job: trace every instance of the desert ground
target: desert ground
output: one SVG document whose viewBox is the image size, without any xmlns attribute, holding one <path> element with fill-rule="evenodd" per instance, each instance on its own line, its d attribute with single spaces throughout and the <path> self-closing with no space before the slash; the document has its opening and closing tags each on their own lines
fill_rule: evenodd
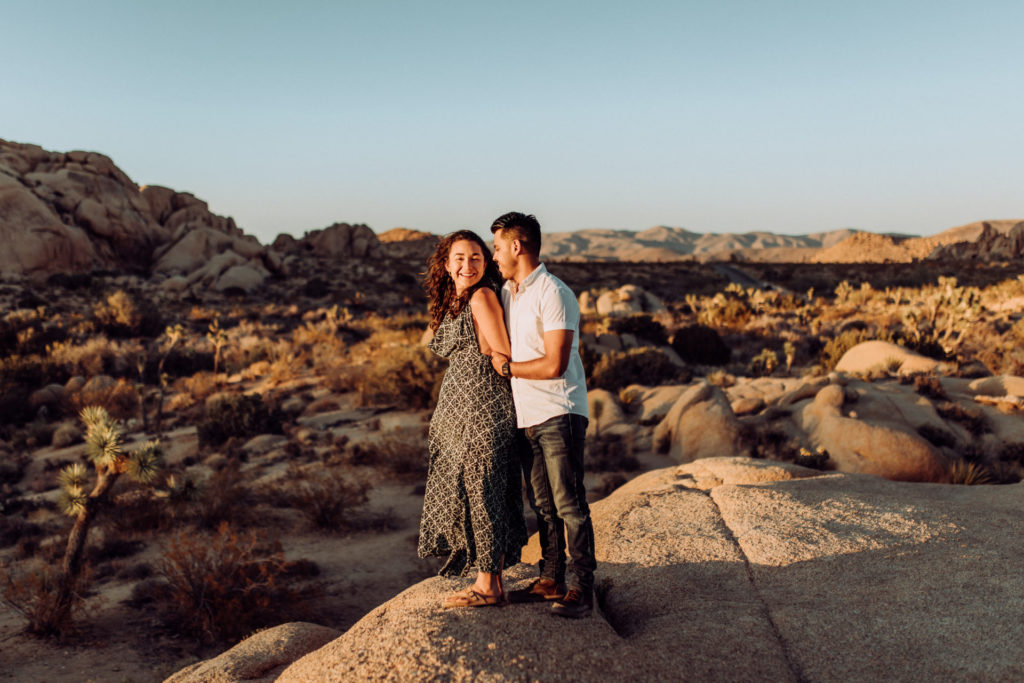
<svg viewBox="0 0 1024 683">
<path fill-rule="evenodd" d="M 380 604 L 437 571 L 439 560 L 416 558 L 415 545 L 427 462 L 426 431 L 444 365 L 422 343 L 428 322 L 415 259 L 324 266 L 324 271 L 271 278 L 257 291 L 169 291 L 136 276 L 110 272 L 0 282 L 0 506 L 3 608 L 0 612 L 0 678 L 21 681 L 148 681 L 161 679 L 266 627 L 301 619 L 344 631 Z M 1024 472 L 1019 376 L 1024 374 L 1024 266 L 1014 262 L 986 264 L 924 262 L 916 264 L 552 263 L 549 267 L 579 293 L 584 316 L 581 346 L 592 394 L 587 483 L 594 502 L 642 473 L 703 457 L 741 454 L 829 470 L 867 472 L 896 480 L 987 485 L 1016 483 Z M 145 484 L 122 475 L 91 523 L 71 618 L 56 624 L 47 616 L 73 519 L 64 512 L 70 496 L 63 469 L 81 462 L 88 490 L 97 476 L 80 410 L 100 405 L 123 427 L 122 450 L 129 455 L 150 439 L 160 439 L 159 473 Z M 802 428 L 798 416 L 821 407 L 824 386 L 838 383 L 844 419 L 893 428 L 879 397 L 898 406 L 927 404 L 928 417 L 897 424 L 917 448 L 858 461 L 828 440 L 824 427 Z M 715 427 L 696 439 L 683 419 L 690 405 L 702 405 Z M 889 344 L 866 361 L 846 353 L 865 342 Z"/>
</svg>

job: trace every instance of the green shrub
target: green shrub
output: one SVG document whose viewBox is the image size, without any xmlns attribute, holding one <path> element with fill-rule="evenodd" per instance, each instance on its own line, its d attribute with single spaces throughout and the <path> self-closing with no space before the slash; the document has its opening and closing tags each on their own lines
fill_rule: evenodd
<svg viewBox="0 0 1024 683">
<path fill-rule="evenodd" d="M 623 352 L 613 352 L 601 357 L 594 369 L 588 385 L 592 388 L 598 388 L 616 392 L 630 384 L 637 383 L 653 386 L 688 382 L 691 377 L 689 369 L 677 366 L 661 349 L 641 348 Z"/>
<path fill-rule="evenodd" d="M 609 320 L 608 327 L 611 332 L 618 334 L 631 334 L 639 339 L 647 341 L 657 345 L 663 345 L 668 343 L 667 333 L 663 324 L 655 320 L 649 314 L 637 314 L 623 317 L 614 317 Z"/>
<path fill-rule="evenodd" d="M 705 325 L 698 324 L 682 328 L 675 333 L 672 340 L 672 347 L 684 362 L 695 364 L 720 366 L 728 363 L 731 356 L 731 350 L 724 342 L 716 330 Z"/>
<path fill-rule="evenodd" d="M 221 396 L 213 399 L 207 405 L 204 420 L 196 427 L 200 446 L 218 446 L 231 437 L 249 438 L 258 434 L 282 432 L 282 417 L 279 410 L 271 410 L 264 402 L 260 394 L 237 394 Z"/>
</svg>

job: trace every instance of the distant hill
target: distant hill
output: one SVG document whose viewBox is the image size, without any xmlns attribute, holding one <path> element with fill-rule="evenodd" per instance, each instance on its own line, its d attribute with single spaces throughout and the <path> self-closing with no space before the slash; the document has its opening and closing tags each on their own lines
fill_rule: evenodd
<svg viewBox="0 0 1024 683">
<path fill-rule="evenodd" d="M 658 226 L 640 232 L 604 229 L 589 229 L 566 233 L 552 233 L 544 236 L 542 255 L 549 260 L 580 261 L 667 261 L 690 260 L 758 260 L 758 255 L 766 256 L 773 251 L 789 254 L 790 260 L 801 261 L 821 249 L 832 246 L 857 233 L 853 228 L 803 235 L 782 235 L 763 231 L 743 233 L 700 233 L 681 228 Z"/>
</svg>

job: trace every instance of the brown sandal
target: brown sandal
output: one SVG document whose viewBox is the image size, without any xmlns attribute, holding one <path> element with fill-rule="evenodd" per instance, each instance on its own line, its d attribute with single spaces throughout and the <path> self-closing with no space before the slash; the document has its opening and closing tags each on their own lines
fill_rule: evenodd
<svg viewBox="0 0 1024 683">
<path fill-rule="evenodd" d="M 504 606 L 507 602 L 507 595 L 503 592 L 499 595 L 484 595 L 474 591 L 471 587 L 457 592 L 447 597 L 443 602 L 443 608 L 467 607 Z"/>
</svg>

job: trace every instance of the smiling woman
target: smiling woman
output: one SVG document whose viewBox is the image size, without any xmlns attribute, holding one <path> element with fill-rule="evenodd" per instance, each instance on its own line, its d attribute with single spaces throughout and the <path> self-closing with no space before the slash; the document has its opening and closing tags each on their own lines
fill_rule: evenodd
<svg viewBox="0 0 1024 683">
<path fill-rule="evenodd" d="M 482 239 L 471 231 L 459 231 L 442 239 L 430 261 L 426 281 L 434 335 L 429 348 L 449 361 L 430 425 L 428 444 L 430 456 L 418 550 L 420 557 L 439 556 L 448 558 L 439 572 L 443 575 L 467 575 L 476 568 L 475 584 L 446 598 L 444 607 L 476 607 L 502 604 L 508 600 L 502 582 L 502 569 L 518 562 L 526 537 L 516 453 L 517 425 L 509 381 L 493 371 L 490 353 L 510 354 L 510 345 L 496 289 L 501 281 L 490 253 Z"/>
</svg>

